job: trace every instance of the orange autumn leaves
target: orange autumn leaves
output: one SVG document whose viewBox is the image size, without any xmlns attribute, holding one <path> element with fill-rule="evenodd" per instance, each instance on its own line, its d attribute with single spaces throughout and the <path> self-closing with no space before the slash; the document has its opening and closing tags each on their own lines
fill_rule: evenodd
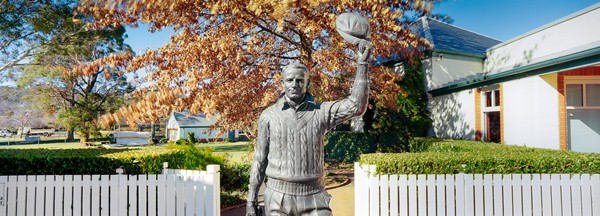
<svg viewBox="0 0 600 216">
<path fill-rule="evenodd" d="M 250 127 L 261 111 L 275 101 L 281 91 L 281 67 L 293 61 L 302 62 L 310 68 L 310 90 L 320 101 L 340 99 L 348 94 L 355 71 L 355 63 L 352 45 L 345 43 L 335 30 L 335 18 L 342 12 L 355 12 L 367 17 L 371 25 L 371 44 L 373 48 L 372 58 L 376 60 L 396 58 L 400 56 L 410 58 L 429 44 L 406 29 L 410 23 L 402 17 L 406 13 L 429 15 L 434 1 L 394 1 L 316 0 L 294 1 L 282 0 L 234 0 L 230 1 L 146 0 L 84 1 L 79 6 L 79 13 L 91 14 L 96 22 L 89 23 L 88 28 L 98 28 L 123 25 L 136 27 L 138 22 L 146 22 L 152 32 L 167 27 L 173 27 L 178 34 L 171 37 L 171 42 L 156 50 L 149 50 L 138 56 L 118 54 L 79 66 L 72 70 L 73 73 L 89 73 L 90 69 L 102 65 L 111 67 L 122 66 L 130 73 L 144 68 L 147 72 L 142 81 L 147 87 L 139 88 L 130 98 L 132 103 L 116 112 L 102 117 L 101 122 L 105 125 L 124 120 L 130 123 L 155 122 L 161 117 L 168 116 L 171 111 L 187 110 L 194 113 L 218 114 L 220 124 L 228 129 Z M 370 69 L 371 97 L 388 106 L 394 106 L 396 97 L 403 90 L 394 82 L 402 78 L 385 67 L 372 65 Z"/>
</svg>

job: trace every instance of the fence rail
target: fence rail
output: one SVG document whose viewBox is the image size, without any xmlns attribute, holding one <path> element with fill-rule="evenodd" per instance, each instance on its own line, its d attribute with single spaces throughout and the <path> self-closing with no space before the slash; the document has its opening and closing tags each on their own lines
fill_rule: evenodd
<svg viewBox="0 0 600 216">
<path fill-rule="evenodd" d="M 38 175 L 0 176 L 0 215 L 18 216 L 39 215 L 119 215 L 146 215 L 150 216 L 159 215 L 177 215 L 216 216 L 220 215 L 220 206 L 219 165 L 208 165 L 207 171 L 171 170 L 165 170 L 163 174 L 152 175 Z"/>
<path fill-rule="evenodd" d="M 355 215 L 373 216 L 404 215 L 446 215 L 450 216 L 475 215 L 531 215 L 600 216 L 600 174 L 592 174 L 471 174 L 425 175 L 374 175 L 376 166 L 372 165 L 360 165 L 355 162 Z"/>
</svg>

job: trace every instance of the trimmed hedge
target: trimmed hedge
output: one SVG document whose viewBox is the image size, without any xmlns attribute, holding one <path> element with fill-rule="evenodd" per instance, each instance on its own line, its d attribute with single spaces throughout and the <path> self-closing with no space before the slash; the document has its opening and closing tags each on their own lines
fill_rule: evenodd
<svg viewBox="0 0 600 216">
<path fill-rule="evenodd" d="M 378 153 L 361 155 L 360 163 L 365 164 L 372 164 L 377 166 L 377 172 L 381 174 L 450 174 L 461 173 L 486 174 L 497 173 L 501 174 L 516 173 L 600 173 L 600 154 L 571 152 L 573 151 L 541 149 L 472 141 L 464 141 L 417 138 L 410 144 L 411 153 Z"/>
<path fill-rule="evenodd" d="M 156 148 L 148 149 L 106 149 L 102 148 L 84 149 L 6 149 L 0 150 L 0 175 L 65 175 L 88 174 L 115 174 L 115 170 L 120 167 L 124 168 L 127 174 L 153 174 L 162 172 L 163 162 L 168 162 L 170 168 L 177 169 L 204 169 L 206 165 L 211 164 L 224 165 L 224 157 L 220 155 L 213 155 L 210 150 L 206 150 L 187 147 L 189 148 L 172 148 L 160 149 Z"/>
</svg>

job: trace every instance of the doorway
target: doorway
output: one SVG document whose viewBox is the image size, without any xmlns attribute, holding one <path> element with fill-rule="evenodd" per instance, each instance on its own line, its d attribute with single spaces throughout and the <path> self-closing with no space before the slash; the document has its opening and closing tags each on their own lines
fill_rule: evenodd
<svg viewBox="0 0 600 216">
<path fill-rule="evenodd" d="M 482 101 L 480 114 L 481 116 L 480 122 L 483 127 L 482 129 L 483 135 L 482 137 L 485 141 L 498 143 L 502 143 L 502 110 L 501 105 L 502 101 L 501 94 L 501 87 L 502 86 L 498 85 L 491 86 L 485 87 L 481 89 L 481 101 Z"/>
<path fill-rule="evenodd" d="M 486 112 L 485 115 L 486 126 L 485 124 L 486 132 L 486 140 L 490 142 L 500 143 L 501 141 L 501 131 L 500 112 L 498 111 L 494 112 Z"/>
</svg>

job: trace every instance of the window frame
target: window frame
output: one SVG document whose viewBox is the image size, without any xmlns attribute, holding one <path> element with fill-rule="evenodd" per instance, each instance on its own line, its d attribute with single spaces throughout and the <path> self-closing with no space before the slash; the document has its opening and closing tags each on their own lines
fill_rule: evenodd
<svg viewBox="0 0 600 216">
<path fill-rule="evenodd" d="M 500 92 L 500 85 L 494 85 L 480 88 L 480 93 L 479 95 L 481 103 L 480 104 L 481 110 L 479 114 L 477 114 L 481 116 L 481 120 L 482 129 L 481 127 L 482 136 L 482 140 L 489 141 L 489 136 L 490 136 L 489 132 L 490 128 L 488 126 L 488 113 L 494 112 L 498 112 L 502 117 L 501 104 L 501 97 L 499 101 L 498 99 L 498 104 L 495 104 L 496 100 L 496 90 L 498 96 L 502 97 L 502 92 Z M 492 106 L 487 107 L 487 95 L 488 91 L 492 97 L 491 100 Z M 500 130 L 503 130 L 503 125 L 500 119 Z M 502 143 L 502 135 L 500 139 Z"/>
<path fill-rule="evenodd" d="M 482 98 L 481 108 L 483 113 L 488 112 L 495 112 L 500 111 L 501 102 L 501 98 L 498 100 L 496 100 L 496 97 L 501 95 L 500 90 L 498 85 L 493 85 L 495 86 L 486 87 L 481 89 L 481 93 L 480 97 Z M 487 107 L 487 93 L 489 92 L 491 96 L 491 106 Z M 498 104 L 495 103 L 498 102 Z M 498 92 L 497 94 L 495 93 Z"/>
<path fill-rule="evenodd" d="M 564 95 L 565 99 L 564 101 L 566 109 L 570 110 L 573 109 L 600 109 L 600 106 L 587 106 L 587 90 L 586 85 L 591 84 L 600 84 L 600 78 L 596 76 L 574 76 L 576 77 L 567 76 L 564 80 Z M 569 106 L 567 103 L 568 100 L 567 95 L 567 85 L 569 84 L 582 85 L 582 95 L 581 93 L 582 100 L 582 106 Z"/>
</svg>

